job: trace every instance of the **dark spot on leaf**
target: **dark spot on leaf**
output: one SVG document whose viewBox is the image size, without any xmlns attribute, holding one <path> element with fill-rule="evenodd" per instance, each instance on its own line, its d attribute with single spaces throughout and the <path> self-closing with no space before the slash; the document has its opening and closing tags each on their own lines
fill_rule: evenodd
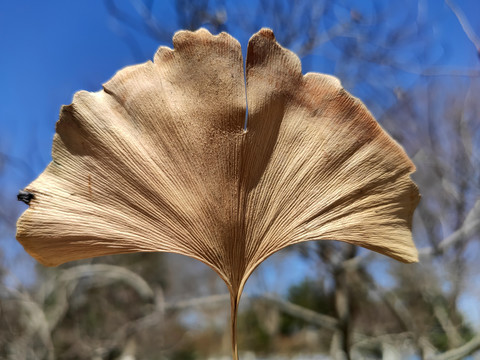
<svg viewBox="0 0 480 360">
<path fill-rule="evenodd" d="M 17 200 L 20 201 L 24 202 L 25 204 L 29 205 L 30 201 L 35 198 L 34 194 L 27 191 L 20 190 L 17 196 Z"/>
</svg>

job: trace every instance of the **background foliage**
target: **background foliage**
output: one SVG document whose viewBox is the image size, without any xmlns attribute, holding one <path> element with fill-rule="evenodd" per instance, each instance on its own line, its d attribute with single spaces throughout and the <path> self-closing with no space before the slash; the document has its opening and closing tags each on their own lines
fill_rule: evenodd
<svg viewBox="0 0 480 360">
<path fill-rule="evenodd" d="M 333 74 L 340 78 L 345 88 L 365 102 L 381 124 L 405 149 L 418 167 L 414 176 L 423 197 L 414 219 L 414 238 L 421 255 L 419 265 L 405 265 L 345 244 L 320 241 L 290 248 L 266 261 L 248 283 L 239 318 L 240 352 L 243 358 L 296 359 L 318 358 L 345 359 L 449 359 L 480 358 L 480 269 L 478 265 L 480 217 L 480 104 L 477 100 L 480 87 L 478 2 L 414 0 L 361 2 L 344 0 L 247 1 L 240 5 L 232 1 L 150 0 L 102 1 L 2 4 L 0 11 L 1 79 L 0 136 L 0 231 L 2 258 L 0 265 L 0 359 L 214 359 L 229 355 L 228 298 L 224 285 L 210 269 L 190 259 L 168 254 L 140 254 L 100 258 L 47 269 L 36 265 L 14 242 L 15 220 L 26 207 L 15 202 L 16 192 L 33 180 L 49 161 L 50 143 L 59 106 L 69 102 L 74 90 L 97 90 L 120 67 L 149 59 L 159 45 L 170 45 L 175 30 L 205 27 L 215 33 L 226 30 L 241 41 L 244 50 L 249 37 L 263 26 L 272 27 L 279 43 L 300 55 L 304 70 Z M 58 39 L 53 46 L 44 39 Z"/>
</svg>

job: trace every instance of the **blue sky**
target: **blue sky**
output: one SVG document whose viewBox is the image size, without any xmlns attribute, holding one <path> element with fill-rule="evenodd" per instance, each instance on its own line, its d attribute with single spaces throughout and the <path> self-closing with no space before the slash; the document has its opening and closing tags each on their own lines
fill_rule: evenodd
<svg viewBox="0 0 480 360">
<path fill-rule="evenodd" d="M 118 70 L 125 66 L 150 59 L 159 45 L 172 45 L 168 42 L 161 44 L 139 33 L 131 33 L 137 39 L 141 55 L 134 56 L 126 44 L 118 35 L 125 30 L 108 14 L 103 1 L 95 0 L 71 1 L 58 0 L 46 1 L 14 1 L 0 0 L 0 151 L 19 161 L 4 164 L 5 170 L 0 176 L 0 203 L 19 214 L 27 206 L 10 200 L 15 198 L 17 192 L 35 178 L 50 161 L 51 144 L 60 106 L 70 102 L 74 93 L 81 89 L 96 91 Z M 413 6 L 411 11 L 417 11 L 428 20 L 438 54 L 448 53 L 439 65 L 474 68 L 479 68 L 474 46 L 469 41 L 451 10 L 440 0 L 425 0 L 420 8 Z M 0 234 L 1 248 L 6 255 L 3 261 L 12 262 L 23 250 L 14 238 L 14 227 Z M 162 25 L 170 29 L 176 29 L 175 9 L 171 1 L 165 1 L 153 9 Z M 318 55 L 304 60 L 304 70 L 322 72 L 334 72 L 335 63 Z M 480 23 L 476 14 L 480 14 L 480 0 L 464 1 L 456 0 L 480 35 Z M 245 47 L 249 35 L 236 30 L 234 19 L 229 17 L 229 30 Z M 32 269 L 32 262 L 22 256 L 17 268 Z M 227 15 L 238 13 L 235 2 L 227 2 Z M 415 77 L 405 72 L 404 83 L 412 82 Z M 415 1 L 398 2 L 398 6 L 415 5 Z M 247 12 L 254 2 L 248 1 L 243 4 Z M 368 2 L 364 2 L 360 10 L 368 11 Z M 304 266 L 297 268 L 298 273 L 304 274 Z M 354 4 L 359 1 L 344 1 L 344 4 Z M 276 27 L 266 21 L 262 26 Z M 338 12 L 340 17 L 345 9 L 339 7 Z"/>
<path fill-rule="evenodd" d="M 34 167 L 34 172 L 38 172 L 49 160 L 50 144 L 60 105 L 70 103 L 73 93 L 81 89 L 95 91 L 119 69 L 139 61 L 150 59 L 160 44 L 145 36 L 136 36 L 144 59 L 135 59 L 126 44 L 118 36 L 119 25 L 109 16 L 102 1 L 95 0 L 75 1 L 55 1 L 41 2 L 29 0 L 20 2 L 2 0 L 0 11 L 0 150 L 29 160 Z M 478 62 L 474 48 L 463 32 L 456 18 L 442 1 L 430 1 L 426 15 L 430 20 L 439 52 L 448 51 L 448 55 L 443 61 L 445 65 L 469 67 Z M 175 12 L 171 1 L 164 1 L 161 9 L 157 9 L 162 25 L 175 30 Z M 304 69 L 322 72 L 333 72 L 333 65 L 321 57 L 304 61 Z M 458 1 L 467 15 L 480 14 L 480 1 Z M 247 35 L 239 32 L 241 43 L 246 46 Z M 480 34 L 480 23 L 472 16 L 471 20 Z M 28 152 L 35 152 L 33 159 L 28 159 Z"/>
</svg>

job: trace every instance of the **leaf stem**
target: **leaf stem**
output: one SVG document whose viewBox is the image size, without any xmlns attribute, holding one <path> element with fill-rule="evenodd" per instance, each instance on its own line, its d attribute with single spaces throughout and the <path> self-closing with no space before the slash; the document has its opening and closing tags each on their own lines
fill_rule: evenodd
<svg viewBox="0 0 480 360">
<path fill-rule="evenodd" d="M 238 295 L 233 295 L 231 292 L 230 296 L 231 302 L 231 333 L 232 355 L 232 359 L 234 360 L 238 360 L 237 336 L 237 321 L 238 299 Z"/>
</svg>

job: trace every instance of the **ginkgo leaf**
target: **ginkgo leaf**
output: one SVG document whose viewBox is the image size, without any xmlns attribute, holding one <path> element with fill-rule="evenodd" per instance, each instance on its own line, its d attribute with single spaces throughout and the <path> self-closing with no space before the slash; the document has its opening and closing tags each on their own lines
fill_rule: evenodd
<svg viewBox="0 0 480 360">
<path fill-rule="evenodd" d="M 199 260 L 213 268 L 227 284 L 232 298 L 233 351 L 236 359 L 235 320 L 238 303 L 245 282 L 254 269 L 271 254 L 289 245 L 305 241 L 326 239 L 343 241 L 370 249 L 404 262 L 417 261 L 417 252 L 411 237 L 412 216 L 419 199 L 418 189 L 409 178 L 415 167 L 400 146 L 386 134 L 361 102 L 347 93 L 335 77 L 310 73 L 302 76 L 299 58 L 276 43 L 273 33 L 265 28 L 249 40 L 246 64 L 246 90 L 240 44 L 225 32 L 215 36 L 202 29 L 195 32 L 179 31 L 173 38 L 174 49 L 160 47 L 153 61 L 126 68 L 120 71 L 97 93 L 78 92 L 71 104 L 62 108 L 53 143 L 52 161 L 43 173 L 23 192 L 29 195 L 29 208 L 17 222 L 17 238 L 29 253 L 44 265 L 55 266 L 68 261 L 110 254 L 161 251 L 183 254 Z M 247 128 L 243 127 L 248 103 Z"/>
</svg>

